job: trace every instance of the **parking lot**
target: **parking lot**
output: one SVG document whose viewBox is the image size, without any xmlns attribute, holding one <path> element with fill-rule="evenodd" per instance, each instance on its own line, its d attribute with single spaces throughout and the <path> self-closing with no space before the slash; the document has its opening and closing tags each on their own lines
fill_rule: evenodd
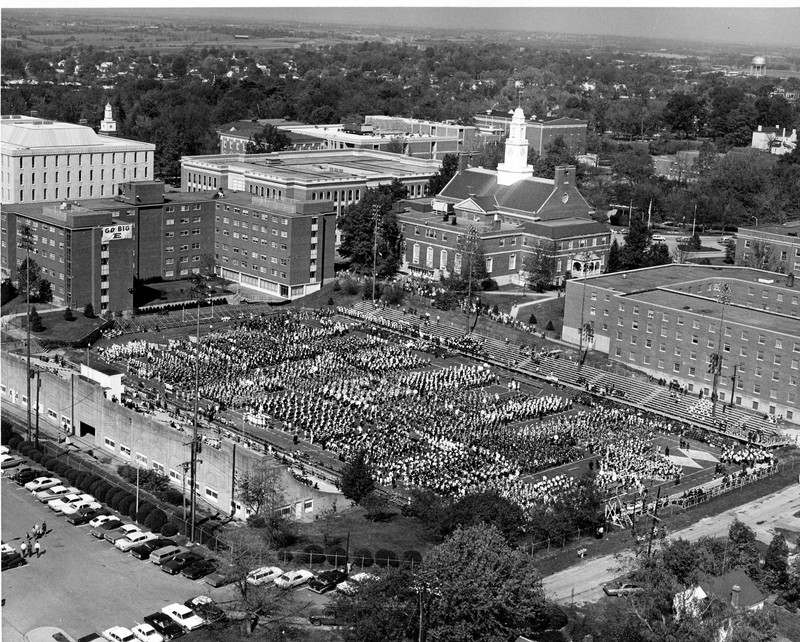
<svg viewBox="0 0 800 642">
<path fill-rule="evenodd" d="M 43 553 L 40 558 L 32 557 L 25 566 L 2 572 L 2 639 L 6 642 L 21 642 L 25 633 L 33 628 L 47 625 L 60 627 L 75 638 L 114 626 L 130 627 L 142 622 L 142 617 L 171 603 L 184 601 L 199 594 L 204 594 L 221 603 L 232 598 L 234 587 L 213 588 L 201 581 L 191 581 L 181 576 L 170 576 L 149 562 L 140 560 L 88 535 L 89 526 L 73 526 L 31 496 L 29 492 L 4 476 L 0 482 L 2 489 L 2 540 L 19 550 L 20 539 L 36 524 L 46 521 L 49 532 L 41 541 Z"/>
</svg>

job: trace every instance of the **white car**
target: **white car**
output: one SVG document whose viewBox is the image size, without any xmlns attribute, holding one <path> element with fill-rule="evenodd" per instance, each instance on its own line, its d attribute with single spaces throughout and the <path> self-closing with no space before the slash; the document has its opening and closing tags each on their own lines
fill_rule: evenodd
<svg viewBox="0 0 800 642">
<path fill-rule="evenodd" d="M 296 587 L 306 583 L 313 577 L 312 571 L 304 570 L 300 570 L 290 571 L 273 580 L 275 585 L 280 588 L 287 589 Z"/>
<path fill-rule="evenodd" d="M 55 486 L 61 484 L 61 480 L 53 477 L 39 477 L 25 484 L 25 488 L 33 493 L 39 491 L 47 489 Z"/>
<path fill-rule="evenodd" d="M 336 588 L 336 590 L 345 594 L 351 595 L 357 591 L 360 584 L 366 581 L 373 581 L 379 579 L 377 576 L 366 572 L 362 572 L 351 576 L 344 582 L 340 583 Z"/>
<path fill-rule="evenodd" d="M 54 499 L 60 495 L 65 495 L 68 493 L 80 493 L 78 489 L 71 486 L 63 486 L 59 483 L 51 486 L 48 485 L 49 482 L 45 482 L 44 488 L 39 488 L 31 491 L 31 495 L 32 495 L 41 502 L 48 502 L 52 499 Z"/>
<path fill-rule="evenodd" d="M 58 512 L 66 506 L 73 502 L 81 500 L 81 494 L 69 493 L 51 499 L 46 502 L 48 507 L 56 512 Z"/>
<path fill-rule="evenodd" d="M 89 526 L 93 529 L 98 527 L 105 522 L 114 519 L 118 519 L 113 515 L 101 515 L 94 518 L 89 522 Z"/>
<path fill-rule="evenodd" d="M 61 513 L 66 516 L 73 515 L 83 508 L 92 509 L 98 509 L 102 508 L 102 504 L 93 499 L 84 499 L 69 504 L 61 509 Z"/>
<path fill-rule="evenodd" d="M 659 234 L 653 234 L 652 237 L 652 241 L 656 243 L 666 243 L 666 239 L 663 235 Z"/>
<path fill-rule="evenodd" d="M 13 468 L 20 465 L 26 461 L 22 458 L 13 456 L 7 453 L 3 453 L 5 454 L 0 454 L 0 468 L 5 469 L 9 468 Z"/>
<path fill-rule="evenodd" d="M 267 583 L 272 583 L 276 579 L 285 573 L 280 568 L 272 566 L 266 566 L 252 571 L 247 575 L 246 582 L 251 585 L 258 586 Z"/>
<path fill-rule="evenodd" d="M 190 608 L 178 603 L 174 603 L 162 608 L 162 612 L 168 616 L 183 628 L 188 630 L 192 630 L 202 626 L 206 623 L 202 618 L 194 613 Z"/>
<path fill-rule="evenodd" d="M 133 628 L 132 632 L 136 638 L 142 642 L 164 642 L 164 638 L 151 625 L 144 623 Z"/>
<path fill-rule="evenodd" d="M 102 637 L 111 642 L 134 642 L 135 637 L 132 631 L 124 627 L 112 627 L 102 632 Z"/>
<path fill-rule="evenodd" d="M 6 455 L 10 454 L 10 449 L 7 447 L 9 446 L 2 445 L 4 446 L 0 446 L 0 455 Z"/>
<path fill-rule="evenodd" d="M 134 532 L 120 539 L 115 542 L 115 547 L 122 551 L 128 551 L 132 548 L 151 540 L 159 538 L 159 535 L 151 532 Z"/>
</svg>

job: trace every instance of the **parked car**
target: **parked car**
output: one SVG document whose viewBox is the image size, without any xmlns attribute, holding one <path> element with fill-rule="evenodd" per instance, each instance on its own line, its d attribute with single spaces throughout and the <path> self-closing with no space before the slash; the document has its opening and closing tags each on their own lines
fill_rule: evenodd
<svg viewBox="0 0 800 642">
<path fill-rule="evenodd" d="M 175 622 L 187 630 L 193 630 L 202 627 L 205 623 L 203 619 L 199 616 L 190 608 L 178 603 L 174 603 L 162 608 L 162 612 L 169 616 Z"/>
<path fill-rule="evenodd" d="M 38 500 L 45 503 L 58 498 L 64 495 L 73 494 L 80 494 L 80 490 L 75 487 L 70 487 L 59 484 L 40 489 L 32 492 L 32 495 Z"/>
<path fill-rule="evenodd" d="M 121 524 L 116 530 L 110 529 L 103 536 L 105 540 L 113 544 L 118 540 L 128 536 L 129 534 L 141 532 L 137 524 Z"/>
<path fill-rule="evenodd" d="M 666 243 L 666 239 L 663 235 L 659 234 L 653 234 L 651 238 L 654 243 Z"/>
<path fill-rule="evenodd" d="M 121 524 L 121 520 L 113 515 L 107 514 L 103 514 L 97 516 L 91 520 L 90 519 L 89 525 L 93 528 L 99 527 L 101 525 L 109 521 L 116 520 Z"/>
<path fill-rule="evenodd" d="M 182 569 L 181 574 L 185 577 L 191 580 L 197 580 L 215 571 L 217 567 L 217 562 L 209 558 L 202 559 Z"/>
<path fill-rule="evenodd" d="M 274 580 L 274 584 L 279 588 L 288 589 L 303 585 L 313 577 L 313 573 L 307 570 L 303 569 L 301 570 L 289 571 Z"/>
<path fill-rule="evenodd" d="M 91 504 L 89 507 L 84 507 L 77 510 L 76 512 L 69 515 L 66 521 L 71 524 L 76 526 L 86 524 L 92 520 L 99 516 L 110 516 L 106 514 L 102 508 L 91 508 Z"/>
<path fill-rule="evenodd" d="M 185 630 L 175 622 L 166 614 L 162 612 L 157 612 L 143 617 L 144 622 L 151 626 L 167 641 L 183 635 Z"/>
<path fill-rule="evenodd" d="M 2 454 L 0 457 L 0 468 L 5 469 L 13 468 L 21 465 L 27 461 L 24 458 L 13 456 L 9 454 Z"/>
<path fill-rule="evenodd" d="M 345 622 L 335 611 L 328 609 L 321 613 L 312 613 L 309 618 L 310 623 L 315 626 L 325 625 L 330 626 L 341 626 L 345 624 Z"/>
<path fill-rule="evenodd" d="M 174 557 L 183 553 L 188 552 L 186 548 L 173 545 L 169 545 L 152 551 L 149 557 L 149 561 L 159 566 L 164 563 L 170 560 Z"/>
<path fill-rule="evenodd" d="M 351 576 L 345 581 L 339 584 L 336 588 L 337 591 L 345 594 L 350 595 L 356 592 L 360 584 L 366 581 L 371 581 L 379 579 L 377 576 L 366 572 L 361 572 Z"/>
<path fill-rule="evenodd" d="M 236 575 L 234 569 L 230 568 L 217 571 L 205 577 L 204 582 L 209 585 L 216 588 L 228 585 L 236 579 Z"/>
<path fill-rule="evenodd" d="M 625 582 L 615 582 L 610 584 L 605 585 L 603 591 L 610 596 L 626 596 L 643 592 L 644 588 L 637 584 Z"/>
<path fill-rule="evenodd" d="M 71 503 L 81 500 L 81 495 L 76 493 L 68 493 L 51 499 L 47 502 L 47 506 L 52 510 L 58 513 Z"/>
<path fill-rule="evenodd" d="M 1 570 L 3 571 L 27 564 L 26 561 L 21 554 L 15 551 L 16 552 L 4 554 L 1 557 Z"/>
<path fill-rule="evenodd" d="M 340 569 L 332 569 L 320 572 L 308 582 L 308 588 L 312 591 L 321 594 L 334 590 L 339 584 L 347 579 L 347 574 L 346 570 Z"/>
<path fill-rule="evenodd" d="M 10 454 L 10 450 L 8 446 L 4 445 L 0 446 L 0 455 L 5 455 Z"/>
<path fill-rule="evenodd" d="M 157 632 L 153 626 L 146 623 L 138 625 L 131 630 L 135 637 L 142 642 L 164 642 L 164 638 L 161 634 Z"/>
<path fill-rule="evenodd" d="M 102 509 L 102 504 L 94 499 L 82 499 L 76 502 L 73 502 L 63 507 L 60 511 L 65 516 L 73 515 L 82 509 L 97 510 Z"/>
<path fill-rule="evenodd" d="M 246 580 L 247 583 L 254 586 L 258 586 L 266 583 L 270 583 L 284 574 L 283 570 L 277 567 L 271 566 L 266 566 L 254 570 L 248 573 Z"/>
<path fill-rule="evenodd" d="M 135 637 L 132 631 L 124 627 L 117 626 L 107 629 L 102 632 L 102 637 L 111 642 L 134 642 Z"/>
<path fill-rule="evenodd" d="M 47 471 L 25 467 L 15 471 L 11 478 L 13 480 L 18 484 L 22 486 L 46 473 Z"/>
<path fill-rule="evenodd" d="M 208 623 L 214 623 L 226 619 L 226 613 L 209 597 L 204 595 L 200 595 L 185 601 L 184 605 L 191 609 L 200 616 Z"/>
<path fill-rule="evenodd" d="M 98 539 L 103 539 L 106 533 L 119 528 L 123 523 L 120 519 L 109 515 L 110 519 L 101 521 L 98 526 L 95 527 L 88 533 Z"/>
<path fill-rule="evenodd" d="M 42 477 L 38 477 L 24 485 L 25 488 L 33 493 L 50 488 L 57 485 L 61 484 L 61 480 L 53 477 L 46 476 Z"/>
<path fill-rule="evenodd" d="M 191 552 L 184 552 L 175 556 L 171 559 L 161 564 L 161 570 L 172 575 L 178 574 L 183 569 L 194 564 L 203 559 L 201 555 Z"/>
<path fill-rule="evenodd" d="M 158 535 L 151 532 L 133 532 L 125 537 L 118 539 L 115 543 L 115 547 L 124 552 L 126 552 L 139 545 L 151 540 L 158 539 Z"/>
<path fill-rule="evenodd" d="M 131 549 L 131 554 L 135 557 L 141 560 L 147 560 L 150 556 L 151 552 L 169 546 L 175 546 L 176 544 L 173 540 L 165 538 L 158 538 L 147 541 L 136 546 Z"/>
</svg>

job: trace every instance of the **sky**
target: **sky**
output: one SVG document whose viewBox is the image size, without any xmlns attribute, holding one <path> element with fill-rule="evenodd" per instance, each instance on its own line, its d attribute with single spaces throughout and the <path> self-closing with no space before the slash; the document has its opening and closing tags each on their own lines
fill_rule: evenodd
<svg viewBox="0 0 800 642">
<path fill-rule="evenodd" d="M 120 0 L 113 7 L 191 8 L 198 14 L 197 8 L 228 8 L 224 16 L 232 22 L 247 22 L 255 7 L 261 8 L 259 17 L 316 23 L 391 25 L 401 28 L 419 26 L 438 28 L 510 30 L 584 34 L 635 36 L 759 45 L 800 46 L 800 4 L 795 0 L 768 0 L 764 5 L 704 2 L 702 9 L 678 0 L 666 4 L 654 2 L 616 3 L 564 0 L 557 7 L 502 0 L 494 3 L 450 0 L 434 2 L 371 1 L 338 2 L 330 0 L 292 1 L 222 0 L 217 2 L 176 0 L 128 2 Z M 109 8 L 109 3 L 92 0 L 60 3 L 11 0 L 3 0 L 4 8 L 40 8 L 44 6 Z"/>
</svg>

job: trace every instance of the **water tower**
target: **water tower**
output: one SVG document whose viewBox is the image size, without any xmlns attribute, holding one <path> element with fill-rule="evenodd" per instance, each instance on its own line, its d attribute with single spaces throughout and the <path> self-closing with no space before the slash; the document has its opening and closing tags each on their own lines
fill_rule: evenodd
<svg viewBox="0 0 800 642">
<path fill-rule="evenodd" d="M 762 77 L 766 76 L 766 61 L 764 57 L 760 56 L 755 56 L 751 62 L 749 75 L 756 77 Z"/>
</svg>

